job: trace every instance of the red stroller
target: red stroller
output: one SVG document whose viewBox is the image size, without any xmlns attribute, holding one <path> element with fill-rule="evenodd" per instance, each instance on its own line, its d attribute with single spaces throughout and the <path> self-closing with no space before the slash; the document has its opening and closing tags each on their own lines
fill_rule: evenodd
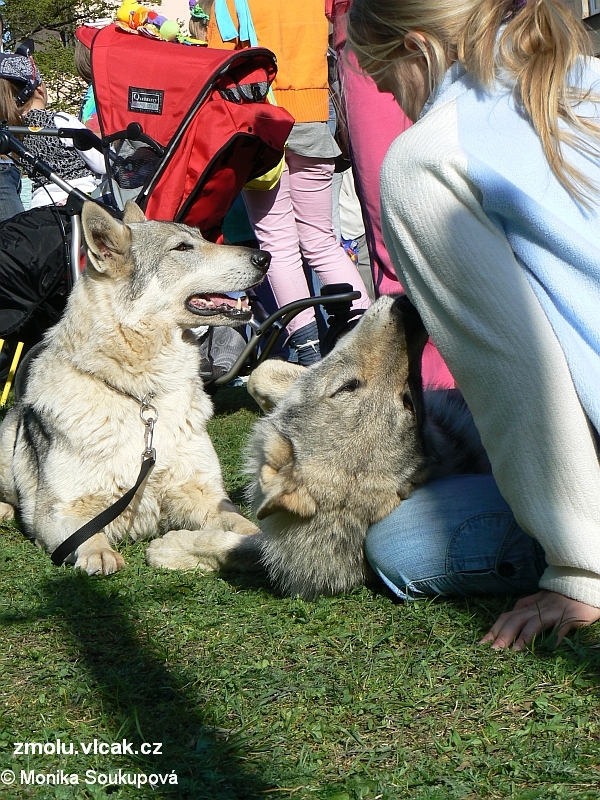
<svg viewBox="0 0 600 800">
<path fill-rule="evenodd" d="M 152 40 L 128 34 L 111 26 L 97 32 L 91 47 L 92 73 L 102 141 L 88 131 L 42 130 L 36 134 L 71 137 L 79 149 L 97 145 L 105 152 L 108 179 L 107 192 L 117 215 L 127 199 L 135 199 L 148 218 L 177 221 L 198 227 L 206 238 L 221 243 L 223 220 L 241 189 L 249 181 L 273 169 L 280 161 L 294 119 L 284 110 L 267 102 L 268 89 L 276 74 L 275 56 L 266 48 L 254 48 L 232 52 Z M 62 248 L 62 226 L 59 231 L 51 270 L 45 264 L 7 263 L 5 277 L 0 286 L 0 335 L 11 348 L 23 341 L 27 352 L 15 381 L 15 391 L 25 384 L 28 362 L 34 357 L 44 330 L 55 322 L 68 298 L 63 277 L 77 279 L 80 241 L 78 214 L 85 197 L 73 189 L 64 211 L 72 222 L 69 247 Z M 328 287 L 328 298 L 311 298 L 288 305 L 267 317 L 256 301 L 249 342 L 233 367 L 217 379 L 205 379 L 219 386 L 243 371 L 247 372 L 269 355 L 290 319 L 307 306 L 324 305 L 332 311 L 329 335 L 332 347 L 335 331 L 348 324 L 351 303 L 357 296 L 348 285 Z M 22 163 L 67 191 L 71 188 L 9 134 L 33 133 L 29 130 L 0 126 L 0 153 L 18 153 Z M 0 264 L 6 244 L 3 229 L 0 225 Z M 71 258 L 61 260 L 64 248 Z M 37 279 L 38 271 L 45 276 L 43 281 Z"/>
<path fill-rule="evenodd" d="M 232 52 L 159 41 L 127 34 L 112 25 L 99 31 L 92 42 L 91 57 L 94 89 L 100 126 L 105 143 L 114 142 L 119 155 L 108 164 L 111 192 L 118 196 L 120 208 L 123 200 L 134 196 L 148 218 L 178 221 L 198 227 L 206 238 L 219 242 L 224 217 L 245 183 L 276 167 L 281 159 L 285 142 L 293 124 L 293 118 L 283 109 L 267 102 L 268 89 L 276 74 L 275 56 L 267 49 L 255 48 Z"/>
</svg>

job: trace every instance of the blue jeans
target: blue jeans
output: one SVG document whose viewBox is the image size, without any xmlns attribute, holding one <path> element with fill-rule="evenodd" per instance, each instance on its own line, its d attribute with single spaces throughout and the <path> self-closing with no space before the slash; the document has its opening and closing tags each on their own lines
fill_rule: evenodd
<svg viewBox="0 0 600 800">
<path fill-rule="evenodd" d="M 543 548 L 518 526 L 509 507 L 502 497 L 491 475 L 461 475 L 437 480 L 419 488 L 387 517 L 368 530 L 365 547 L 367 558 L 375 571 L 398 597 L 408 599 L 424 595 L 468 596 L 523 595 L 538 591 L 538 582 L 546 566 Z"/>
<path fill-rule="evenodd" d="M 23 212 L 24 208 L 20 198 L 21 180 L 19 169 L 11 162 L 4 159 L 0 159 L 0 222 L 7 220 L 19 213 Z"/>
</svg>

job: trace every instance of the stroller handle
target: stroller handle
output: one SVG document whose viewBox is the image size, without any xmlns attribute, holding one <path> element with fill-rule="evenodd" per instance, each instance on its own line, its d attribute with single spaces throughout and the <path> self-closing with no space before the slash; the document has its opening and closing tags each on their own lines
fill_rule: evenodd
<svg viewBox="0 0 600 800">
<path fill-rule="evenodd" d="M 32 153 L 24 147 L 22 143 L 5 128 L 0 129 L 0 154 L 7 155 L 13 152 L 30 167 L 33 171 L 38 173 L 59 187 L 82 203 L 91 199 L 79 190 L 73 187 L 57 175 L 46 162 L 38 158 Z"/>
<path fill-rule="evenodd" d="M 143 132 L 142 126 L 137 121 L 129 124 L 126 130 L 119 131 L 103 138 L 102 142 L 105 146 L 117 140 L 126 139 L 133 141 L 139 141 L 149 146 L 161 158 L 165 152 L 165 148 L 163 147 L 151 137 Z"/>
<path fill-rule="evenodd" d="M 84 128 L 69 128 L 65 127 L 57 128 L 50 128 L 32 129 L 26 126 L 9 126 L 5 129 L 12 135 L 27 135 L 53 137 L 71 139 L 75 148 L 81 151 L 95 149 L 102 153 L 104 152 L 102 139 L 95 134 L 91 130 Z"/>
<path fill-rule="evenodd" d="M 0 155 L 7 155 L 13 153 L 27 165 L 33 173 L 39 173 L 46 179 L 65 191 L 68 195 L 67 211 L 72 214 L 80 214 L 84 202 L 94 202 L 101 206 L 116 218 L 122 219 L 123 212 L 103 204 L 96 199 L 90 197 L 58 176 L 47 163 L 25 148 L 21 141 L 12 134 L 16 126 L 11 127 L 0 124 Z M 32 133 L 28 127 L 23 130 L 28 134 Z M 59 134 L 64 129 L 56 129 Z M 97 139 L 94 134 L 90 132 L 93 137 Z M 52 129 L 44 129 L 49 131 Z"/>
<path fill-rule="evenodd" d="M 205 382 L 205 386 L 222 386 L 240 374 L 250 356 L 256 351 L 264 335 L 268 332 L 269 328 L 273 328 L 254 366 L 258 366 L 269 356 L 275 345 L 278 338 L 289 322 L 299 313 L 305 309 L 322 305 L 326 308 L 330 305 L 342 305 L 347 304 L 349 309 L 352 302 L 361 296 L 360 291 L 349 291 L 330 295 L 322 294 L 316 297 L 304 298 L 282 306 L 259 324 L 250 322 L 251 333 L 250 338 L 243 351 L 227 373 L 213 380 Z"/>
</svg>

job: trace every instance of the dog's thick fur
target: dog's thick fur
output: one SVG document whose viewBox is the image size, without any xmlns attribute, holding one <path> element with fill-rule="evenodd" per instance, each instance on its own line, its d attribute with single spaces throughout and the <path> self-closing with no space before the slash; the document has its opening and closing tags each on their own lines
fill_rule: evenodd
<svg viewBox="0 0 600 800">
<path fill-rule="evenodd" d="M 248 449 L 248 471 L 254 476 L 251 497 L 262 531 L 247 537 L 228 532 L 216 536 L 198 532 L 172 532 L 148 546 L 148 563 L 165 567 L 252 570 L 265 568 L 273 584 L 283 593 L 311 599 L 323 594 L 336 594 L 371 581 L 373 575 L 363 554 L 367 528 L 388 514 L 419 485 L 433 478 L 455 473 L 489 471 L 489 464 L 470 414 L 458 392 L 421 392 L 420 359 L 427 335 L 417 314 L 406 300 L 383 297 L 368 310 L 354 330 L 345 336 L 330 355 L 309 369 L 269 360 L 252 374 L 248 388 L 268 415 L 256 424 Z"/>
<path fill-rule="evenodd" d="M 86 572 L 109 574 L 123 566 L 123 559 L 109 544 L 126 536 L 135 540 L 163 533 L 170 527 L 211 528 L 246 534 L 257 530 L 230 501 L 224 489 L 219 463 L 205 426 L 213 410 L 199 377 L 199 350 L 195 339 L 186 330 L 200 324 L 237 324 L 249 316 L 249 309 L 236 307 L 220 293 L 242 291 L 261 281 L 270 261 L 268 254 L 240 247 L 223 247 L 206 242 L 197 230 L 175 223 L 147 221 L 137 206 L 128 202 L 122 224 L 96 204 L 86 203 L 81 216 L 88 250 L 88 267 L 73 289 L 63 318 L 46 336 L 46 346 L 32 364 L 24 398 L 9 411 L 0 431 L 0 501 L 0 518 L 9 518 L 17 506 L 25 533 L 51 552 L 73 532 L 111 504 L 135 483 L 141 465 L 145 428 L 140 416 L 140 400 L 151 392 L 158 413 L 153 442 L 157 455 L 156 465 L 129 508 L 109 526 L 80 546 L 71 559 Z"/>
</svg>

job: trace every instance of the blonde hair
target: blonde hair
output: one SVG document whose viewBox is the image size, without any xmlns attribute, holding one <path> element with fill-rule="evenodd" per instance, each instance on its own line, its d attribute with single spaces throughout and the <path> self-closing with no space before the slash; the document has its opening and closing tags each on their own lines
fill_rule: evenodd
<svg viewBox="0 0 600 800">
<path fill-rule="evenodd" d="M 549 165 L 559 181 L 573 196 L 585 205 L 596 189 L 585 176 L 565 160 L 561 146 L 567 144 L 598 157 L 598 148 L 590 145 L 589 136 L 600 144 L 600 125 L 576 113 L 577 104 L 586 99 L 599 99 L 569 84 L 570 73 L 579 66 L 579 56 L 592 54 L 590 38 L 580 19 L 560 0 L 387 0 L 354 0 L 348 19 L 348 41 L 362 69 L 375 78 L 383 77 L 398 59 L 411 57 L 404 46 L 405 37 L 415 32 L 422 33 L 426 46 L 418 39 L 413 40 L 427 61 L 430 91 L 435 91 L 450 64 L 459 59 L 469 74 L 488 90 L 500 79 L 513 85 L 514 94 L 539 136 Z"/>
</svg>

